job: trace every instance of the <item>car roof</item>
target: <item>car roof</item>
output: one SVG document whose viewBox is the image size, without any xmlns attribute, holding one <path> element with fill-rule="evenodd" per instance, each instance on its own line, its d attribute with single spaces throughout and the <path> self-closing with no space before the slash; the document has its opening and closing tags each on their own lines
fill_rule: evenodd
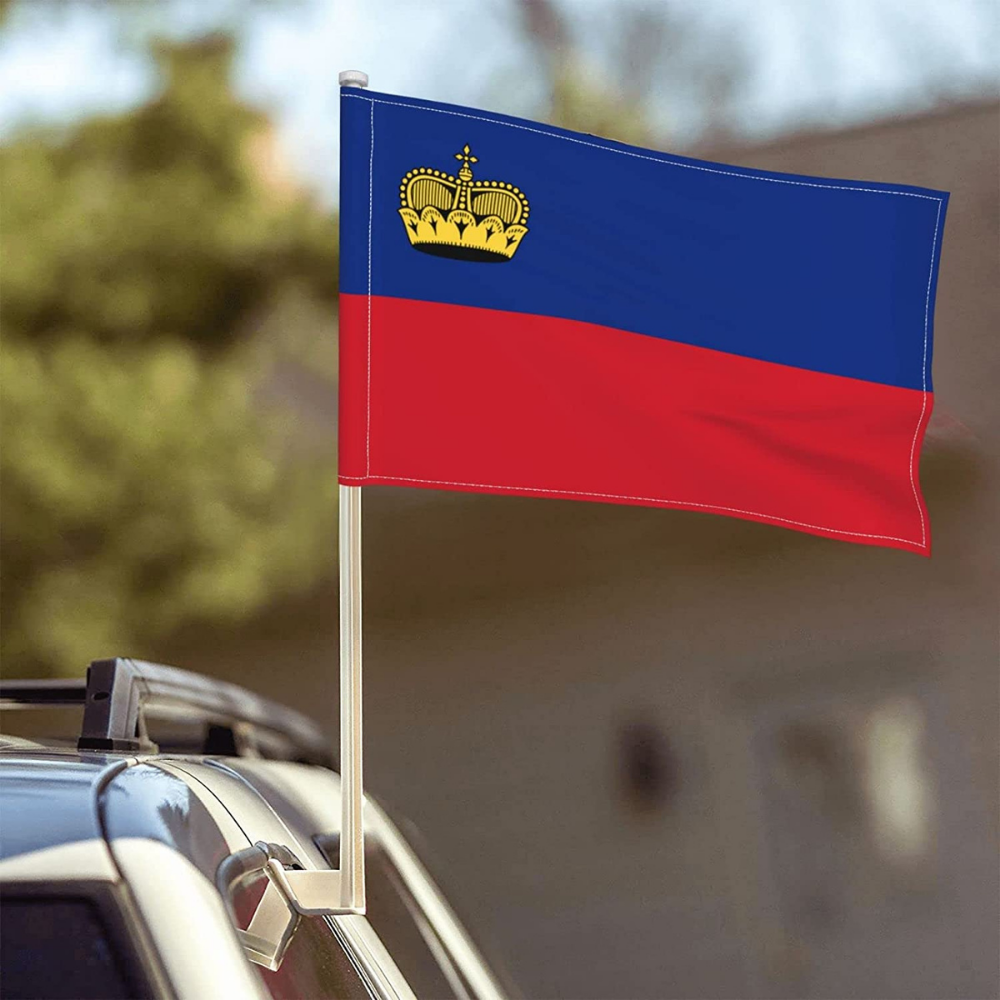
<svg viewBox="0 0 1000 1000">
<path fill-rule="evenodd" d="M 167 857 L 151 865 L 149 855 L 140 855 L 139 868 L 121 868 L 124 850 L 144 845 L 149 851 L 162 845 L 184 858 L 224 895 L 221 863 L 244 855 L 252 840 L 287 850 L 308 869 L 330 866 L 316 835 L 336 835 L 339 825 L 340 776 L 333 770 L 302 762 L 202 755 L 107 753 L 54 748 L 3 738 L 0 749 L 0 860 L 77 842 L 105 841 L 125 881 L 150 876 Z M 477 948 L 390 821 L 370 799 L 365 804 L 367 834 L 391 854 L 409 893 L 415 893 L 422 911 L 433 915 L 438 934 L 444 934 L 464 976 L 477 983 L 477 996 L 500 996 L 503 992 Z M 351 932 L 351 954 L 376 954 L 376 965 L 387 982 L 407 985 L 389 953 L 363 916 L 334 918 L 341 933 Z M 88 878 L 73 866 L 73 878 Z M 397 995 L 412 996 L 407 988 Z"/>
<path fill-rule="evenodd" d="M 0 745 L 0 859 L 83 840 L 134 837 L 156 840 L 183 854 L 214 882 L 216 867 L 226 853 L 249 846 L 242 827 L 253 827 L 264 840 L 287 841 L 297 855 L 307 855 L 315 864 L 324 864 L 310 838 L 319 830 L 299 828 L 294 836 L 287 824 L 298 827 L 301 819 L 275 791 L 288 769 L 323 770 L 336 782 L 336 772 L 289 762 L 254 760 L 256 777 L 266 776 L 272 768 L 281 769 L 262 785 L 241 773 L 243 759 L 200 755 L 107 753 L 45 747 L 18 740 L 19 746 Z M 278 820 L 275 808 L 286 817 Z"/>
<path fill-rule="evenodd" d="M 0 854 L 0 859 L 65 843 L 102 836 L 95 805 L 100 778 L 117 759 L 111 755 L 65 751 L 45 748 L 27 749 L 19 747 L 0 751 Z"/>
<path fill-rule="evenodd" d="M 232 845 L 242 840 L 229 816 L 188 772 L 204 765 L 203 759 L 155 755 L 142 756 L 42 748 L 0 748 L 0 859 L 83 840 L 137 837 L 159 841 L 183 854 L 212 878 L 218 856 L 203 856 L 208 835 Z M 243 794 L 257 798 L 258 794 L 247 786 Z"/>
<path fill-rule="evenodd" d="M 0 858 L 82 840 L 128 835 L 156 839 L 191 857 L 193 835 L 180 819 L 181 815 L 203 833 L 216 826 L 230 843 L 237 841 L 232 819 L 206 790 L 206 780 L 184 770 L 183 761 L 196 768 L 199 761 L 247 756 L 331 766 L 334 762 L 325 735 L 312 719 L 240 687 L 178 669 L 127 658 L 93 661 L 85 679 L 0 680 L 0 708 L 41 711 L 74 706 L 83 709 L 82 728 L 73 743 L 41 743 L 15 736 L 0 735 Z M 263 794 L 242 781 L 246 788 L 226 788 L 230 797 L 238 792 L 266 810 Z M 157 743 L 150 740 L 150 721 L 167 726 L 153 731 Z"/>
</svg>

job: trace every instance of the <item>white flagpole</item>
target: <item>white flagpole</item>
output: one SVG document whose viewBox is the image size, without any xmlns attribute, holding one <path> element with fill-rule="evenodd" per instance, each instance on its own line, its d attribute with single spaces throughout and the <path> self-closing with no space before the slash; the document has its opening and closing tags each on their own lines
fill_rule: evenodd
<svg viewBox="0 0 1000 1000">
<path fill-rule="evenodd" d="M 341 820 L 339 870 L 288 870 L 274 857 L 267 862 L 269 873 L 281 892 L 296 911 L 304 915 L 363 914 L 366 906 L 363 814 L 362 735 L 362 580 L 361 547 L 361 488 L 341 486 L 339 490 L 340 671 L 340 740 Z M 339 86 L 367 87 L 368 78 L 362 71 L 347 70 L 339 73 Z"/>
<path fill-rule="evenodd" d="M 365 912 L 364 832 L 363 827 L 362 722 L 362 575 L 361 552 L 361 488 L 339 486 L 340 655 L 340 749 L 342 816 L 340 842 L 341 902 L 344 908 L 356 912 Z M 339 86 L 367 87 L 368 78 L 364 72 L 348 70 L 339 74 Z"/>
<path fill-rule="evenodd" d="M 341 891 L 343 907 L 352 911 L 363 911 L 365 906 L 362 751 L 362 603 L 361 550 L 361 488 L 339 486 L 340 647 L 340 752 L 342 813 L 340 845 Z"/>
<path fill-rule="evenodd" d="M 286 870 L 277 859 L 269 859 L 268 866 L 272 879 L 295 910 L 304 915 L 324 915 L 366 912 L 363 814 L 362 737 L 362 587 L 361 554 L 361 487 L 339 487 L 340 662 L 340 753 L 341 795 L 340 868 L 336 870 Z M 340 86 L 368 86 L 367 74 L 352 70 L 339 73 Z"/>
</svg>

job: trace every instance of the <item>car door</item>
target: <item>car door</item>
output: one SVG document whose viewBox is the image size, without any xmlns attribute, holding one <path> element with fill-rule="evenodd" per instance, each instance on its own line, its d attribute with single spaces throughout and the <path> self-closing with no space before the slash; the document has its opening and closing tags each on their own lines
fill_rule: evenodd
<svg viewBox="0 0 1000 1000">
<path fill-rule="evenodd" d="M 319 848 L 278 813 L 245 777 L 233 770 L 229 761 L 180 758 L 170 760 L 168 767 L 209 790 L 236 822 L 251 845 L 266 845 L 254 862 L 251 854 L 231 858 L 232 864 L 219 871 L 237 870 L 240 878 L 219 878 L 219 890 L 242 939 L 249 944 L 247 954 L 269 995 L 277 1000 L 307 996 L 319 1000 L 328 997 L 340 1000 L 416 1000 L 413 991 L 365 916 L 301 917 L 280 906 L 273 898 L 266 900 L 268 881 L 265 865 L 268 856 L 277 858 L 283 866 L 312 870 L 330 867 Z M 263 926 L 269 932 L 261 950 L 256 950 L 253 938 Z M 270 907 L 270 914 L 259 912 L 261 906 Z"/>
</svg>

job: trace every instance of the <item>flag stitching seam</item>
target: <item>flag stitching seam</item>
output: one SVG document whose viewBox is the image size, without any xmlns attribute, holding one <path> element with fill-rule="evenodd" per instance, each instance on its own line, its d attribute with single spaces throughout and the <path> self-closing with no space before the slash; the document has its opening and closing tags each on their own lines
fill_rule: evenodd
<svg viewBox="0 0 1000 1000">
<path fill-rule="evenodd" d="M 918 193 L 799 181 L 717 169 L 650 156 L 569 137 L 545 130 L 465 113 L 377 99 L 355 94 L 341 95 L 367 101 L 370 106 L 368 291 L 367 295 L 368 381 L 366 404 L 366 478 L 370 478 L 371 320 L 374 120 L 374 107 L 376 103 L 484 121 L 662 164 L 747 179 L 824 189 L 853 191 L 914 197 L 938 202 L 925 306 L 922 376 L 922 406 L 911 444 L 909 467 L 909 477 L 921 524 L 920 548 L 926 549 L 926 526 L 914 475 L 916 443 L 926 410 L 927 396 L 927 352 L 930 317 L 930 298 L 941 209 L 944 199 Z M 526 487 L 501 486 L 493 484 L 430 480 L 405 477 L 377 475 L 381 479 L 431 485 L 477 487 L 490 489 L 584 496 L 645 502 L 740 513 L 822 531 L 862 538 L 880 539 L 914 545 L 916 541 L 907 538 L 832 528 L 799 521 L 765 513 L 720 505 L 606 493 Z"/>
<path fill-rule="evenodd" d="M 399 482 L 422 483 L 427 485 L 454 486 L 527 493 L 545 493 L 569 497 L 576 496 L 627 500 L 676 506 L 738 513 L 822 531 L 859 537 L 896 541 L 911 545 L 918 545 L 915 540 L 901 537 L 839 529 L 799 521 L 767 513 L 713 504 L 684 500 L 670 500 L 661 498 L 593 492 L 571 489 L 550 489 L 532 486 L 507 486 L 492 484 L 434 480 L 377 474 L 373 476 L 360 477 L 342 476 L 344 480 L 358 480 L 370 478 Z"/>
<path fill-rule="evenodd" d="M 939 200 L 935 224 L 925 302 L 925 316 L 922 369 L 922 406 L 911 444 L 909 469 L 911 486 L 920 518 L 921 532 L 921 546 L 926 548 L 926 527 L 923 509 L 917 489 L 914 473 L 917 440 L 924 417 L 927 403 L 927 353 L 930 318 L 930 300 L 942 202 Z"/>
<path fill-rule="evenodd" d="M 824 189 L 855 191 L 900 196 L 906 196 L 935 201 L 941 204 L 943 199 L 930 195 L 907 191 L 900 191 L 844 185 L 811 182 L 764 176 L 749 172 L 731 171 L 652 156 L 567 136 L 558 133 L 486 117 L 419 105 L 378 99 L 355 94 L 342 94 L 346 98 L 352 98 L 380 104 L 477 120 L 546 136 L 618 154 L 671 166 L 752 180 Z"/>
</svg>

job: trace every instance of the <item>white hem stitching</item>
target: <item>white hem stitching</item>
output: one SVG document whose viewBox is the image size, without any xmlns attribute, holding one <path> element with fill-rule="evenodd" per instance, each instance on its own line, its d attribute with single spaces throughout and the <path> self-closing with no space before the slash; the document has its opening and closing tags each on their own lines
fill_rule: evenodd
<svg viewBox="0 0 1000 1000">
<path fill-rule="evenodd" d="M 821 531 L 867 538 L 888 540 L 925 548 L 924 542 L 888 535 L 851 531 L 813 524 L 766 513 L 721 505 L 682 500 L 671 500 L 655 497 L 637 496 L 569 489 L 552 489 L 530 486 L 506 486 L 494 484 L 434 480 L 376 474 L 363 477 L 341 476 L 343 480 L 388 480 L 401 483 L 418 483 L 435 486 L 455 486 L 522 493 L 540 493 L 558 495 L 569 498 L 582 497 L 628 500 L 640 502 L 737 513 Z"/>
</svg>

